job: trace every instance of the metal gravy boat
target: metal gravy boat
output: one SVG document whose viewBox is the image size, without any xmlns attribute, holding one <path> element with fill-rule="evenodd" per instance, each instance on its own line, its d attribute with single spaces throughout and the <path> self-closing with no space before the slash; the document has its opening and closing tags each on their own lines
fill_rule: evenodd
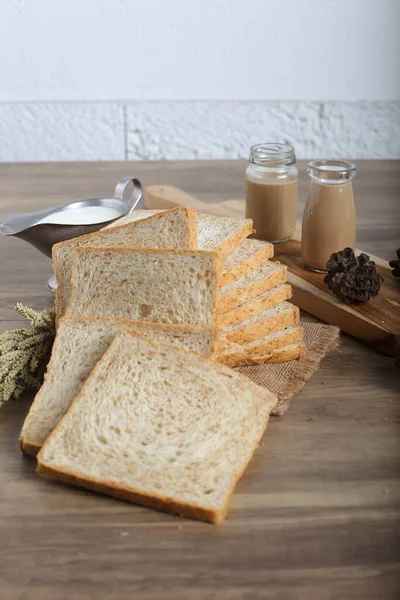
<svg viewBox="0 0 400 600">
<path fill-rule="evenodd" d="M 116 184 L 113 198 L 94 198 L 82 200 L 31 213 L 25 213 L 10 215 L 0 221 L 0 233 L 5 236 L 12 236 L 17 237 L 29 243 L 50 258 L 53 244 L 100 230 L 108 224 L 138 208 L 144 208 L 144 198 L 140 181 L 128 175 Z M 95 223 L 75 224 L 73 217 L 82 209 L 89 207 L 103 207 L 113 209 L 118 213 L 113 219 Z M 133 185 L 133 191 L 129 199 L 124 200 L 124 192 L 131 181 Z M 51 291 L 55 291 L 56 283 L 54 276 L 47 281 L 47 288 Z M 56 215 L 63 213 L 63 223 L 57 223 Z M 71 224 L 67 224 L 69 214 L 71 218 Z M 56 222 L 51 222 L 52 216 Z M 40 222 L 46 218 L 46 223 Z"/>
</svg>

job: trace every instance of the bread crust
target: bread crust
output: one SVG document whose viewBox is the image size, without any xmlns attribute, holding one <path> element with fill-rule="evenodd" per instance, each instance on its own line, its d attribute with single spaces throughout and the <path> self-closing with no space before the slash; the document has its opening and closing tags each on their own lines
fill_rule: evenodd
<svg viewBox="0 0 400 600">
<path fill-rule="evenodd" d="M 274 351 L 296 343 L 302 341 L 304 335 L 304 331 L 302 325 L 297 325 L 283 330 L 279 333 L 283 334 L 271 339 L 259 339 L 252 343 L 243 345 L 239 344 L 232 346 L 228 349 L 216 354 L 218 360 L 231 367 L 233 367 L 244 364 L 259 364 L 259 357 L 270 356 Z"/>
<path fill-rule="evenodd" d="M 103 480 L 95 477 L 89 479 L 64 467 L 50 467 L 42 459 L 47 446 L 62 424 L 64 420 L 68 418 L 68 411 L 63 417 L 48 438 L 37 456 L 38 462 L 36 472 L 43 477 L 58 479 L 64 482 L 111 496 L 119 499 L 164 511 L 219 525 L 226 517 L 229 501 L 237 482 L 243 474 L 256 449 L 268 423 L 270 413 L 276 405 L 278 400 L 275 394 L 266 390 L 270 396 L 270 403 L 265 414 L 263 425 L 259 435 L 250 451 L 246 461 L 242 468 L 235 473 L 231 487 L 222 506 L 217 510 L 208 509 L 199 505 L 193 505 L 175 500 L 161 495 L 150 495 L 142 490 L 132 487 L 122 487 L 117 484 L 110 484 Z M 153 343 L 135 332 L 125 329 L 116 333 L 116 337 L 122 334 L 122 331 L 134 337 L 142 339 L 152 347 L 162 349 L 170 349 L 169 346 Z M 91 381 L 96 375 L 94 369 L 71 405 L 70 411 L 84 394 Z M 249 385 L 259 387 L 245 376 L 236 372 L 234 377 L 238 376 L 246 381 Z M 106 361 L 108 354 L 111 350 L 111 345 L 99 362 Z M 216 364 L 212 359 L 203 358 L 205 363 Z M 187 356 L 187 352 L 174 348 L 175 351 Z M 219 368 L 231 372 L 229 368 L 219 364 Z"/>
<path fill-rule="evenodd" d="M 38 464 L 35 472 L 43 477 L 57 479 L 69 484 L 90 490 L 132 503 L 139 504 L 151 508 L 195 519 L 209 522 L 213 524 L 219 524 L 224 520 L 227 510 L 227 502 L 225 507 L 219 511 L 213 511 L 200 506 L 190 505 L 186 503 L 181 503 L 173 499 L 156 495 L 150 496 L 144 492 L 133 488 L 123 488 L 115 483 L 111 485 L 100 479 L 95 478 L 87 479 L 64 468 L 52 468 L 39 461 L 41 456 L 38 456 Z"/>
<path fill-rule="evenodd" d="M 217 348 L 218 352 L 223 352 L 237 344 L 248 344 L 260 338 L 260 331 L 265 336 L 279 331 L 293 325 L 299 323 L 300 317 L 300 311 L 298 307 L 294 305 L 290 305 L 287 309 L 271 317 L 266 317 L 263 319 L 247 325 L 246 321 L 237 325 L 234 329 L 230 330 L 223 329 L 220 333 Z"/>
<path fill-rule="evenodd" d="M 221 267 L 222 270 L 222 260 L 219 254 L 215 251 L 202 250 L 198 249 L 193 250 L 185 249 L 150 248 L 137 248 L 105 247 L 94 247 L 87 246 L 83 247 L 78 247 L 74 249 L 74 253 L 84 253 L 90 251 L 96 251 L 122 253 L 138 253 L 149 254 L 154 253 L 183 255 L 193 253 L 204 255 L 213 256 Z"/>
<path fill-rule="evenodd" d="M 244 221 L 237 232 L 230 238 L 225 240 L 215 248 L 213 250 L 218 252 L 223 259 L 227 256 L 245 239 L 250 235 L 255 233 L 255 230 L 253 228 L 253 223 L 251 219 L 235 219 L 238 221 Z M 110 224 L 103 228 L 103 230 L 114 229 L 117 225 Z M 167 209 L 160 209 L 158 213 L 165 213 Z M 211 217 L 215 217 L 215 215 L 208 215 Z M 202 213 L 198 213 L 200 216 L 204 214 Z M 207 216 L 207 212 L 203 215 Z M 220 217 L 223 219 L 226 217 Z M 196 229 L 197 232 L 197 226 Z"/>
<path fill-rule="evenodd" d="M 237 483 L 244 473 L 256 450 L 265 432 L 271 414 L 267 412 L 261 432 L 250 452 L 247 460 L 242 469 L 235 474 L 235 478 L 224 502 L 219 510 L 213 510 L 197 505 L 188 504 L 165 496 L 149 495 L 142 490 L 120 486 L 116 483 L 111 485 L 105 481 L 94 477 L 90 479 L 81 476 L 65 468 L 52 468 L 41 462 L 40 453 L 37 457 L 38 461 L 36 469 L 37 474 L 46 478 L 61 480 L 65 483 L 93 491 L 125 501 L 173 514 L 207 522 L 216 525 L 221 524 L 226 518 L 230 501 Z"/>
<path fill-rule="evenodd" d="M 110 230 L 114 233 L 116 231 L 134 228 L 140 223 L 152 221 L 160 218 L 164 218 L 166 214 L 170 215 L 179 212 L 183 212 L 186 216 L 188 228 L 188 250 L 197 250 L 197 238 L 196 213 L 193 209 L 186 207 L 179 207 L 164 211 L 127 224 L 117 225 Z M 53 269 L 56 281 L 61 281 L 60 272 L 60 267 L 57 258 L 57 252 L 60 247 L 64 248 L 70 246 L 75 247 L 77 239 L 84 241 L 95 239 L 100 235 L 104 235 L 105 228 L 101 230 L 55 244 L 52 249 L 52 253 Z M 60 286 L 57 284 L 55 300 L 56 322 L 56 328 L 58 325 L 58 320 L 65 314 L 67 307 L 63 307 L 61 297 Z"/>
<path fill-rule="evenodd" d="M 273 271 L 267 276 L 252 283 L 235 288 L 232 290 L 222 294 L 224 287 L 217 296 L 217 306 L 219 313 L 223 313 L 235 307 L 243 304 L 278 285 L 287 281 L 287 269 L 286 265 L 280 265 L 279 263 L 275 263 L 279 268 Z"/>
<path fill-rule="evenodd" d="M 20 434 L 19 441 L 20 448 L 23 453 L 32 457 L 36 457 L 41 448 L 42 447 L 37 445 L 29 442 L 25 442 L 22 436 Z"/>
<path fill-rule="evenodd" d="M 229 269 L 224 269 L 221 276 L 220 287 L 227 286 L 250 272 L 250 271 L 255 269 L 266 261 L 273 257 L 274 252 L 272 244 L 266 243 L 264 247 L 260 248 L 252 255 Z"/>
<path fill-rule="evenodd" d="M 22 451 L 24 453 L 31 456 L 36 456 L 39 451 L 41 446 L 30 441 L 26 439 L 24 431 L 28 426 L 31 419 L 32 410 L 35 406 L 35 402 L 42 392 L 43 385 L 38 391 L 34 398 L 27 415 L 22 426 L 19 438 L 19 444 Z M 51 356 L 44 375 L 44 382 L 49 377 L 51 372 L 52 364 L 58 352 L 58 347 L 60 343 L 59 336 L 56 335 L 52 349 Z M 61 324 L 61 318 L 60 321 Z"/>
<path fill-rule="evenodd" d="M 216 359 L 219 361 L 228 366 L 233 367 L 256 365 L 268 363 L 276 363 L 302 359 L 306 354 L 306 345 L 302 342 L 297 342 L 292 345 L 288 345 L 284 347 L 276 349 L 269 353 L 249 356 L 244 353 L 235 357 L 230 357 L 228 358 L 222 354 Z"/>
<path fill-rule="evenodd" d="M 292 289 L 289 283 L 284 283 L 268 291 L 268 294 L 262 294 L 258 296 L 246 303 L 239 305 L 228 311 L 219 313 L 218 322 L 220 329 L 224 329 L 230 326 L 238 324 L 255 315 L 283 301 L 291 299 L 292 293 Z"/>
<path fill-rule="evenodd" d="M 255 232 L 253 228 L 253 223 L 251 219 L 247 219 L 241 226 L 239 230 L 231 237 L 227 239 L 218 246 L 215 250 L 223 258 L 229 255 L 239 244 L 242 241 Z"/>
</svg>

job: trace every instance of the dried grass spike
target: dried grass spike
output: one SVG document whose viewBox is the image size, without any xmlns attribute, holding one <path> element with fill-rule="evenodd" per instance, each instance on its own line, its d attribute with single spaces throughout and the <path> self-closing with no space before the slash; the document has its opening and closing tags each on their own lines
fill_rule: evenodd
<svg viewBox="0 0 400 600">
<path fill-rule="evenodd" d="M 25 317 L 32 325 L 28 328 L 7 331 L 0 335 L 0 407 L 12 397 L 18 398 L 23 393 L 32 389 L 37 389 L 41 386 L 42 378 L 37 372 L 43 360 L 50 352 L 55 336 L 55 313 L 53 309 L 46 309 L 41 312 L 37 312 L 30 308 L 18 303 L 14 309 Z"/>
</svg>

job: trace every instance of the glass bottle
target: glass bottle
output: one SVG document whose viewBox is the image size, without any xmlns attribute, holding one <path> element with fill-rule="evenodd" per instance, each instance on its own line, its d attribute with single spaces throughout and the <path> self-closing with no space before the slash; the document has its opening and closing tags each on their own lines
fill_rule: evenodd
<svg viewBox="0 0 400 600">
<path fill-rule="evenodd" d="M 326 264 L 332 253 L 340 251 L 347 247 L 355 248 L 356 234 L 356 215 L 352 185 L 352 180 L 356 174 L 356 166 L 350 162 L 338 160 L 318 160 L 309 163 L 307 171 L 310 176 L 309 188 L 302 221 L 302 234 L 301 251 L 304 264 L 309 269 L 317 272 L 326 273 Z"/>
<path fill-rule="evenodd" d="M 272 143 L 262 143 L 251 147 L 248 167 L 246 171 L 246 218 L 252 218 L 256 231 L 255 238 L 276 243 L 288 240 L 294 233 L 296 226 L 296 220 L 298 185 L 298 172 L 296 166 L 294 148 L 288 144 Z"/>
</svg>

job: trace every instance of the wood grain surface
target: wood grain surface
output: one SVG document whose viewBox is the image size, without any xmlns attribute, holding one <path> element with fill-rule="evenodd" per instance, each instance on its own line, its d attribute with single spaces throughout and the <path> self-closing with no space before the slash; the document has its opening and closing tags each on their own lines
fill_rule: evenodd
<svg viewBox="0 0 400 600">
<path fill-rule="evenodd" d="M 0 411 L 0 600 L 114 600 L 137 599 L 212 600 L 304 600 L 391 600 L 399 597 L 400 403 L 400 373 L 392 360 L 344 334 L 340 348 L 325 359 L 320 370 L 294 399 L 286 416 L 272 419 L 262 443 L 233 496 L 227 521 L 218 527 L 174 517 L 45 480 L 34 475 L 35 461 L 22 456 L 17 445 L 19 432 L 32 397 L 8 402 Z M 131 174 L 140 178 L 143 184 L 170 184 L 184 189 L 207 202 L 244 197 L 244 161 L 104 163 L 0 165 L 0 218 L 8 213 L 35 210 L 79 198 L 108 195 L 120 177 Z M 359 230 L 357 245 L 388 260 L 400 244 L 399 162 L 359 162 L 355 188 Z M 52 298 L 43 285 L 52 270 L 49 259 L 18 239 L 0 239 L 0 331 L 21 325 L 21 319 L 12 308 L 18 300 L 39 309 L 52 305 Z M 300 163 L 301 177 L 300 194 L 304 200 L 306 182 L 304 163 Z"/>
</svg>

